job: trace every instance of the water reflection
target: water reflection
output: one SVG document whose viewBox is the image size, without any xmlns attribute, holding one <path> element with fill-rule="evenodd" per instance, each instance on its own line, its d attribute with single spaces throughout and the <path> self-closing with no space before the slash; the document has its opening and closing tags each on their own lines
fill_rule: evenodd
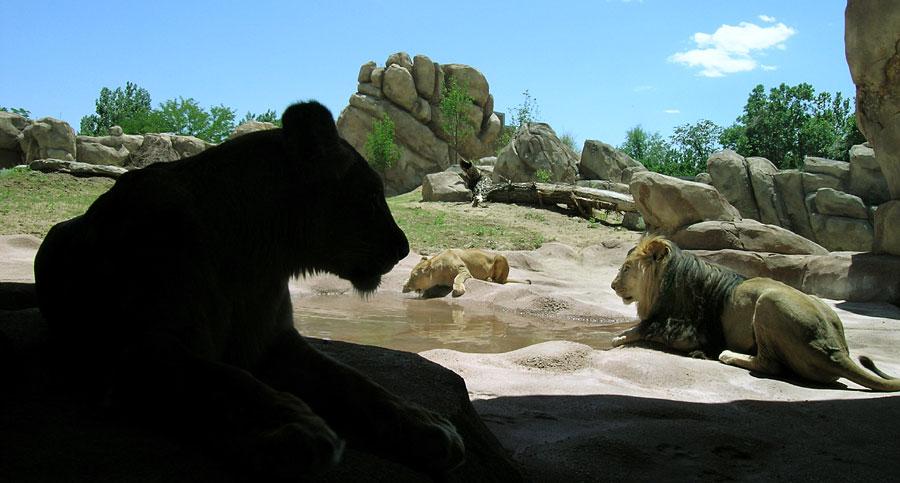
<svg viewBox="0 0 900 483">
<path fill-rule="evenodd" d="M 378 346 L 394 349 L 415 352 L 439 348 L 445 348 L 468 352 L 491 353 L 506 352 L 537 343 L 552 340 L 567 340 L 583 343 L 598 349 L 608 349 L 611 336 L 631 324 L 623 318 L 586 318 L 582 320 L 558 320 L 541 318 L 508 312 L 496 312 L 488 306 L 471 305 L 463 306 L 447 299 L 387 298 L 371 304 L 355 296 L 307 295 L 294 297 L 295 325 L 303 335 Z"/>
</svg>

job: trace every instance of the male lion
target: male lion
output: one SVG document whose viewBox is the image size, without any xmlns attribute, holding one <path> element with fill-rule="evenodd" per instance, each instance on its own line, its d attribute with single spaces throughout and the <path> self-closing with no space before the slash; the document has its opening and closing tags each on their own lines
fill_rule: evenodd
<svg viewBox="0 0 900 483">
<path fill-rule="evenodd" d="M 509 270 L 508 260 L 502 255 L 478 249 L 448 249 L 431 258 L 423 257 L 413 269 L 408 280 L 402 289 L 403 293 L 414 291 L 423 292 L 439 286 L 452 287 L 452 296 L 457 297 L 462 295 L 466 292 L 465 283 L 469 278 L 495 282 L 500 284 L 511 283 L 532 283 L 528 280 L 521 281 L 508 278 Z"/>
<path fill-rule="evenodd" d="M 614 347 L 643 339 L 658 342 L 677 350 L 700 352 L 717 357 L 721 362 L 774 376 L 787 369 L 804 378 L 821 383 L 831 383 L 842 377 L 873 390 L 900 391 L 900 381 L 880 372 L 868 357 L 861 356 L 860 362 L 879 376 L 871 375 L 850 359 L 841 321 L 836 313 L 822 301 L 775 280 L 762 277 L 747 279 L 728 269 L 708 263 L 680 250 L 674 243 L 661 237 L 647 237 L 631 250 L 611 285 L 625 303 L 637 302 L 637 309 L 641 322 L 613 339 Z"/>
<path fill-rule="evenodd" d="M 408 242 L 389 212 L 379 177 L 347 142 L 339 138 L 331 112 L 315 101 L 289 106 L 282 118 L 283 128 L 247 134 L 180 161 L 157 164 L 125 174 L 82 215 L 51 228 L 35 259 L 36 292 L 60 360 L 80 387 L 136 419 L 165 423 L 168 427 L 200 436 L 256 477 L 293 477 L 322 470 L 338 462 L 346 440 L 365 449 L 434 474 L 458 466 L 464 454 L 463 443 L 452 424 L 440 416 L 398 398 L 353 369 L 317 352 L 294 330 L 288 284 L 290 277 L 324 270 L 348 279 L 360 293 L 375 291 L 383 275 L 408 253 Z"/>
</svg>

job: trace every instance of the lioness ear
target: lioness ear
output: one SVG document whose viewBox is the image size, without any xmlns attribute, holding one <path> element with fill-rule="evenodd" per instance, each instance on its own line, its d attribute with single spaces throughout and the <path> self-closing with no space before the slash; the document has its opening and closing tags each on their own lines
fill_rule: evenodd
<svg viewBox="0 0 900 483">
<path fill-rule="evenodd" d="M 650 241 L 645 248 L 645 253 L 653 258 L 654 261 L 659 262 L 669 255 L 671 248 L 669 244 L 666 240 L 659 238 Z"/>
<path fill-rule="evenodd" d="M 422 256 L 420 261 L 427 261 L 429 258 L 426 256 Z"/>
<path fill-rule="evenodd" d="M 286 147 L 291 155 L 300 163 L 307 166 L 330 152 L 335 152 L 336 148 L 340 146 L 339 138 L 334 119 L 330 111 L 323 105 L 315 101 L 309 101 L 292 105 L 286 109 L 282 117 L 282 133 Z M 329 159 L 321 162 L 341 164 L 344 160 L 343 156 L 331 156 L 336 159 Z M 330 168 L 335 172 L 340 172 L 345 166 L 320 166 L 326 169 Z"/>
</svg>

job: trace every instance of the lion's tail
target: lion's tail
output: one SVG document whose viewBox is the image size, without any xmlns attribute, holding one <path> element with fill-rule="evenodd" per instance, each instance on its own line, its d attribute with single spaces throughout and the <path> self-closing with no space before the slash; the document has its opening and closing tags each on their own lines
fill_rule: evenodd
<svg viewBox="0 0 900 483">
<path fill-rule="evenodd" d="M 529 279 L 523 279 L 523 280 L 507 278 L 505 282 L 503 283 L 511 283 L 532 284 L 532 281 Z"/>
<path fill-rule="evenodd" d="M 856 364 L 848 357 L 842 365 L 846 372 L 842 376 L 856 383 L 873 390 L 891 392 L 896 391 L 900 391 L 900 379 L 886 374 L 876 367 L 873 361 L 864 355 L 859 357 L 860 364 L 873 373 L 865 371 Z"/>
</svg>

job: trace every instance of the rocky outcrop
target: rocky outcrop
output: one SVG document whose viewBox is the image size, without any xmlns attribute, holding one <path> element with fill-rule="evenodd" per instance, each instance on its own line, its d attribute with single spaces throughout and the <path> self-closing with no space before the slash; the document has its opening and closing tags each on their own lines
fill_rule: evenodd
<svg viewBox="0 0 900 483">
<path fill-rule="evenodd" d="M 76 136 L 75 132 L 66 122 L 49 117 L 44 117 L 25 126 L 21 133 L 20 144 L 26 164 L 38 159 L 52 158 L 70 161 L 75 160 L 76 146 L 75 140 Z"/>
<path fill-rule="evenodd" d="M 626 184 L 630 182 L 632 175 L 636 172 L 647 171 L 643 165 L 626 154 L 605 143 L 595 140 L 585 140 L 578 166 L 579 173 L 583 179 L 593 179 L 608 180 L 613 182 Z"/>
<path fill-rule="evenodd" d="M 711 178 L 712 185 L 740 212 L 740 216 L 760 220 L 759 210 L 757 206 L 746 160 L 734 151 L 724 150 L 713 154 L 707 160 L 707 170 Z"/>
<path fill-rule="evenodd" d="M 4 111 L 0 111 L 0 169 L 15 166 L 24 161 L 24 155 L 20 146 L 20 141 L 22 137 L 22 131 L 31 123 L 24 117 L 17 114 Z"/>
<path fill-rule="evenodd" d="M 815 254 L 820 255 L 827 254 L 828 250 L 813 242 L 788 230 L 775 225 L 763 224 L 751 218 L 738 221 L 706 221 L 687 226 L 670 235 L 670 239 L 680 247 L 686 249 L 709 250 L 720 250 L 727 249 L 786 254 Z"/>
<path fill-rule="evenodd" d="M 714 220 L 721 221 L 741 221 L 741 215 L 713 186 L 680 179 L 652 172 L 640 172 L 633 175 L 630 185 L 630 189 L 637 207 L 649 229 L 666 234 L 672 234 L 681 228 L 698 222 Z"/>
<path fill-rule="evenodd" d="M 80 177 L 100 177 L 117 178 L 129 170 L 121 167 L 105 165 L 98 165 L 74 161 L 51 159 L 43 159 L 34 161 L 29 164 L 29 168 L 36 171 L 47 172 L 55 172 L 68 174 Z"/>
<path fill-rule="evenodd" d="M 859 197 L 868 205 L 878 205 L 891 199 L 886 180 L 876 159 L 874 150 L 867 144 L 853 146 L 849 151 L 850 165 L 850 179 L 848 192 Z"/>
<path fill-rule="evenodd" d="M 447 171 L 429 174 L 424 177 L 422 185 L 422 201 L 461 202 L 467 202 L 472 200 L 473 195 L 472 191 L 468 189 L 465 182 L 461 176 L 455 172 Z"/>
<path fill-rule="evenodd" d="M 895 0 L 848 0 L 845 12 L 845 50 L 852 78 L 856 86 L 857 124 L 875 151 L 876 159 L 885 179 L 892 204 L 900 202 L 900 115 L 900 23 L 900 11 Z M 894 209 L 884 210 L 883 204 L 875 215 L 875 245 L 877 250 L 900 256 L 900 236 L 895 235 L 900 224 L 900 210 Z"/>
<path fill-rule="evenodd" d="M 275 124 L 268 122 L 252 121 L 248 121 L 242 123 L 236 127 L 234 131 L 229 135 L 227 139 L 233 139 L 239 136 L 252 132 L 273 129 L 277 127 Z"/>
<path fill-rule="evenodd" d="M 383 173 L 387 193 L 394 194 L 408 191 L 420 185 L 425 174 L 440 172 L 456 162 L 450 158 L 449 137 L 443 128 L 441 112 L 439 107 L 443 88 L 448 79 L 454 79 L 461 85 L 465 85 L 472 103 L 464 108 L 465 114 L 474 128 L 474 133 L 461 141 L 458 154 L 467 159 L 477 159 L 492 153 L 494 143 L 502 128 L 501 120 L 493 111 L 493 97 L 489 91 L 489 85 L 483 74 L 473 67 L 461 64 L 440 65 L 424 55 L 417 55 L 412 59 L 402 51 L 389 56 L 382 68 L 372 61 L 363 64 L 359 70 L 357 92 L 350 97 L 349 104 L 341 113 L 337 121 L 339 133 L 364 156 L 366 139 L 372 131 L 374 123 L 386 115 L 395 123 L 395 141 L 401 148 L 401 158 Z"/>
<path fill-rule="evenodd" d="M 543 181 L 574 183 L 578 173 L 577 169 L 578 157 L 568 146 L 561 142 L 552 128 L 547 123 L 526 123 L 519 127 L 510 143 L 498 154 L 493 175 L 494 182 L 502 181 L 523 182 L 536 180 L 536 173 L 540 170 L 549 173 L 551 179 Z"/>
<path fill-rule="evenodd" d="M 900 257 L 869 253 L 833 252 L 828 254 L 794 255 L 734 250 L 721 250 L 715 251 L 697 250 L 692 252 L 706 260 L 730 268 L 747 277 L 766 277 L 778 280 L 806 293 L 829 299 L 859 302 L 877 302 L 900 303 L 900 278 L 895 275 L 900 272 Z"/>
</svg>

